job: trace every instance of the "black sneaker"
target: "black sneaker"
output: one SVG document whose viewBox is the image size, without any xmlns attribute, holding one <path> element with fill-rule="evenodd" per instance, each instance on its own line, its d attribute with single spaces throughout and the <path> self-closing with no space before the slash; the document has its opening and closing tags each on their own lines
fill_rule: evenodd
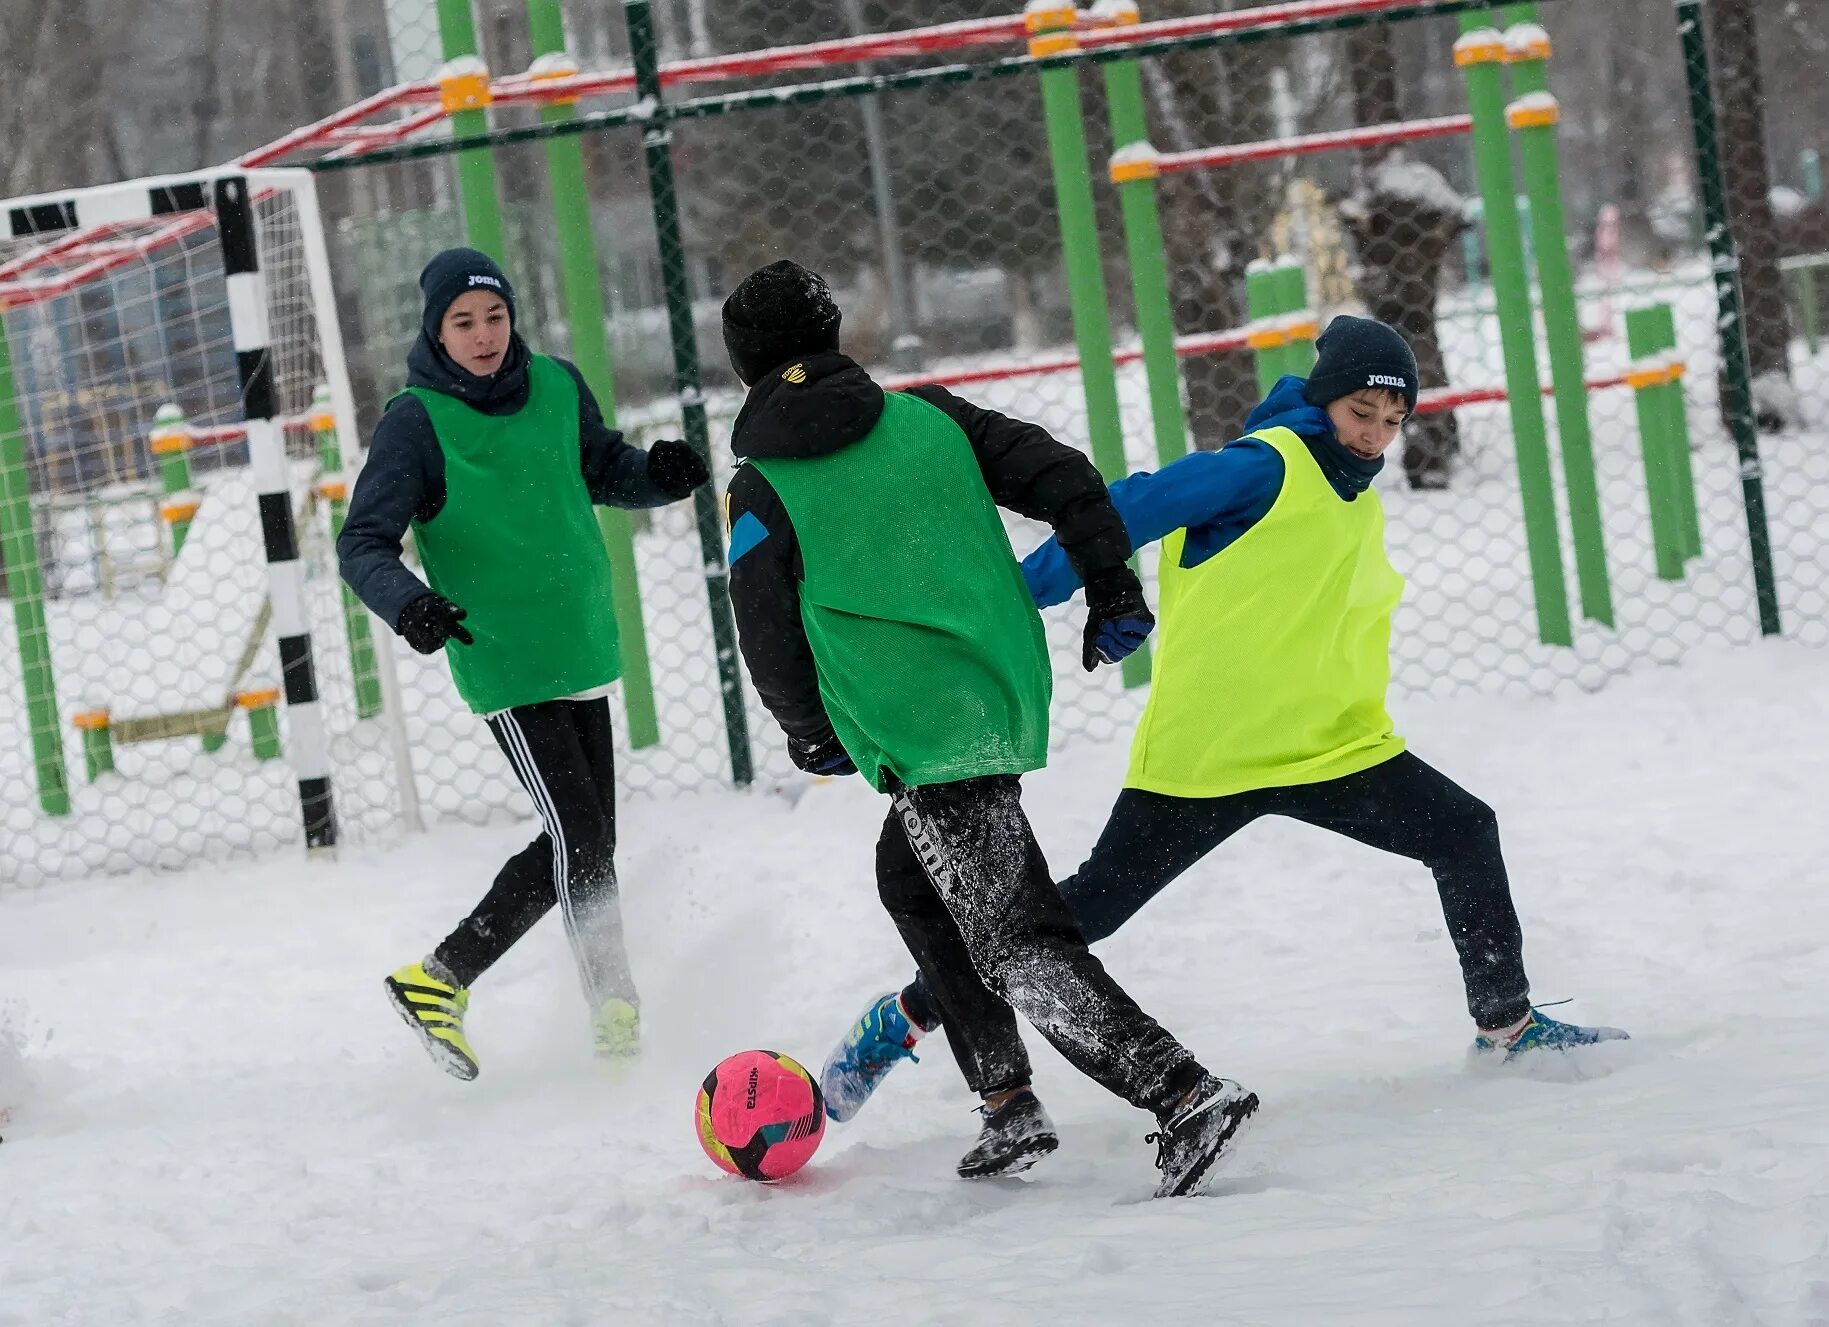
<svg viewBox="0 0 1829 1327">
<path fill-rule="evenodd" d="M 1147 1136 L 1146 1141 L 1158 1142 L 1159 1152 L 1156 1165 L 1164 1174 L 1155 1195 L 1159 1198 L 1190 1195 L 1200 1192 L 1215 1162 L 1240 1133 L 1259 1107 L 1259 1098 L 1234 1081 L 1209 1076 L 1201 1083 L 1194 1101 L 1164 1123 L 1160 1131 Z"/>
<path fill-rule="evenodd" d="M 963 1178 L 979 1178 L 1016 1175 L 1025 1171 L 1058 1147 L 1058 1139 L 1047 1113 L 1032 1091 L 1025 1089 L 1017 1092 L 993 1112 L 988 1106 L 979 1108 L 984 1121 L 978 1141 L 959 1161 L 956 1172 Z"/>
</svg>

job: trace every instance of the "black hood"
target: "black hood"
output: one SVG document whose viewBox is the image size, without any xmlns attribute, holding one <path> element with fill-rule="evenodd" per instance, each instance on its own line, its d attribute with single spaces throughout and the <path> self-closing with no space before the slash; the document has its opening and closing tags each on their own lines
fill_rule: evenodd
<svg viewBox="0 0 1829 1327">
<path fill-rule="evenodd" d="M 858 363 L 839 353 L 821 353 L 783 365 L 753 385 L 735 423 L 732 438 L 733 454 L 740 459 L 810 458 L 834 453 L 862 439 L 877 424 L 884 407 L 884 391 Z"/>
<path fill-rule="evenodd" d="M 528 380 L 531 352 L 518 332 L 512 334 L 502 368 L 492 375 L 480 377 L 464 370 L 453 361 L 440 345 L 423 331 L 408 354 L 408 385 L 435 390 L 490 414 L 512 413 L 525 404 L 529 389 Z"/>
</svg>

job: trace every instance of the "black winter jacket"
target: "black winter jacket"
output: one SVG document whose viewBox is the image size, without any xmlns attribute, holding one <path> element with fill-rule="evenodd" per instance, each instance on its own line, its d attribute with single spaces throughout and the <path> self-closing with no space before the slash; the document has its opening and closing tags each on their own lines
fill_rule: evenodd
<svg viewBox="0 0 1829 1327">
<path fill-rule="evenodd" d="M 741 463 L 729 487 L 727 511 L 731 527 L 730 590 L 744 658 L 757 692 L 792 742 L 811 746 L 832 737 L 799 607 L 799 586 L 804 576 L 800 547 L 785 507 L 760 470 Z M 973 405 L 943 388 L 929 386 L 908 392 L 948 414 L 967 437 L 996 504 L 1050 525 L 1082 579 L 1123 565 L 1131 554 L 1131 543 L 1100 475 L 1086 454 L 1056 440 L 1042 427 Z M 840 354 L 822 354 L 783 366 L 754 385 L 736 422 L 731 443 L 737 459 L 828 455 L 861 439 L 875 426 L 883 408 L 884 391 L 860 365 Z M 805 370 L 807 382 L 789 386 L 780 374 L 791 367 Z"/>
<path fill-rule="evenodd" d="M 446 499 L 444 456 L 424 403 L 404 393 L 391 403 L 377 426 L 366 461 L 358 479 L 337 548 L 342 577 L 373 612 L 397 630 L 399 613 L 411 602 L 430 590 L 402 561 L 402 540 L 412 521 L 429 522 L 442 510 Z M 676 500 L 649 479 L 646 452 L 628 445 L 620 432 L 607 427 L 598 404 L 573 363 L 556 359 L 578 385 L 581 471 L 593 503 L 631 508 L 657 507 Z M 487 415 L 500 416 L 518 412 L 528 402 L 530 350 L 516 333 L 503 368 L 486 379 L 465 372 L 422 333 L 408 356 L 408 385 L 429 388 L 461 400 Z"/>
</svg>

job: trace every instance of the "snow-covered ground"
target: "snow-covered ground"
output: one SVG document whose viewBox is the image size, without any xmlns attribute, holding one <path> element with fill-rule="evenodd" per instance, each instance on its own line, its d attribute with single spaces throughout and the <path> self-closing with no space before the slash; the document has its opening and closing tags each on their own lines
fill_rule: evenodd
<svg viewBox="0 0 1829 1327">
<path fill-rule="evenodd" d="M 1038 1049 L 1038 1083 L 1063 1133 L 1063 1150 L 1024 1180 L 966 1184 L 950 1174 L 976 1123 L 943 1046 L 898 1072 L 858 1121 L 833 1131 L 801 1181 L 770 1189 L 715 1173 L 692 1137 L 692 1094 L 710 1064 L 743 1046 L 772 1046 L 816 1063 L 864 999 L 902 976 L 907 965 L 868 879 L 882 803 L 853 781 L 788 798 L 715 791 L 641 803 L 626 819 L 621 864 L 649 1034 L 647 1056 L 623 1082 L 596 1074 L 563 940 L 550 920 L 478 986 L 471 1023 L 484 1075 L 469 1086 L 438 1075 L 381 1001 L 379 978 L 452 924 L 528 826 L 463 827 L 314 864 L 289 857 L 170 875 L 87 880 L 0 897 L 0 1005 L 25 1058 L 0 1070 L 13 1110 L 0 1151 L 0 1323 L 848 1324 L 1198 1322 L 1253 1324 L 1824 1324 L 1829 1316 L 1829 816 L 1829 654 L 1787 642 L 1705 650 L 1590 693 L 1405 700 L 1397 717 L 1416 747 L 1499 809 L 1539 999 L 1576 998 L 1564 1015 L 1627 1025 L 1637 1038 L 1539 1076 L 1470 1072 L 1457 971 L 1429 880 L 1419 868 L 1285 822 L 1257 825 L 1167 893 L 1101 953 L 1149 1009 L 1265 1100 L 1261 1121 L 1208 1198 L 1152 1204 L 1148 1122 Z M 1091 843 L 1122 775 L 1123 746 L 1086 743 L 1029 783 L 1028 804 L 1057 869 L 1069 869 Z"/>
</svg>

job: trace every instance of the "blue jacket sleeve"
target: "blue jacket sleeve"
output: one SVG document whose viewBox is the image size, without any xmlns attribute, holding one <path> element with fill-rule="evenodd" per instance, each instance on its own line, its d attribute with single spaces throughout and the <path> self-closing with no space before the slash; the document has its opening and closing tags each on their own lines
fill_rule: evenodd
<svg viewBox="0 0 1829 1327">
<path fill-rule="evenodd" d="M 1215 452 L 1193 452 L 1158 471 L 1137 473 L 1111 485 L 1112 500 L 1129 533 L 1133 547 L 1140 548 L 1182 528 L 1239 527 L 1238 534 L 1260 520 L 1274 503 L 1282 485 L 1283 461 L 1274 448 L 1256 439 L 1243 439 Z M 1051 538 L 1022 561 L 1023 575 L 1039 608 L 1066 602 L 1082 584 L 1057 541 Z"/>
<path fill-rule="evenodd" d="M 403 564 L 401 541 L 414 519 L 429 519 L 443 500 L 442 470 L 434 477 L 430 461 L 443 459 L 430 418 L 420 400 L 404 395 L 388 409 L 377 426 L 369 453 L 357 480 L 343 529 L 336 542 L 340 573 L 361 601 L 396 631 L 401 609 L 430 591 L 427 585 Z"/>
<path fill-rule="evenodd" d="M 608 428 L 599 405 L 576 366 L 562 358 L 558 362 L 571 375 L 579 391 L 581 470 L 593 504 L 632 508 L 648 508 L 666 505 L 678 500 L 655 485 L 648 475 L 648 452 L 629 445 L 620 431 Z"/>
</svg>

